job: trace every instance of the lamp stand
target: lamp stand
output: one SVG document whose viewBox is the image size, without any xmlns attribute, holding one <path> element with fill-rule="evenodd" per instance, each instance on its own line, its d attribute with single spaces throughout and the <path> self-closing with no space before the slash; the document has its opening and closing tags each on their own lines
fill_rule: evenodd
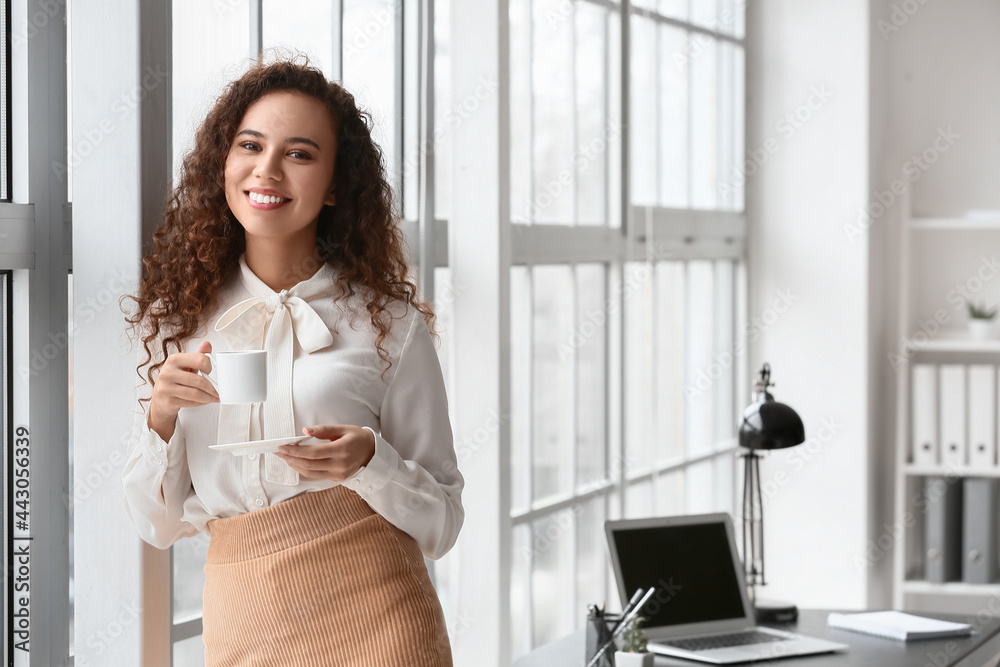
<svg viewBox="0 0 1000 667">
<path fill-rule="evenodd" d="M 738 453 L 744 462 L 744 469 L 742 533 L 742 542 L 746 582 L 751 603 L 754 607 L 755 616 L 758 623 L 794 623 L 798 616 L 797 606 L 790 603 L 756 598 L 756 586 L 765 586 L 762 490 L 759 468 L 759 461 L 762 455 L 759 451 L 750 449 Z"/>
</svg>

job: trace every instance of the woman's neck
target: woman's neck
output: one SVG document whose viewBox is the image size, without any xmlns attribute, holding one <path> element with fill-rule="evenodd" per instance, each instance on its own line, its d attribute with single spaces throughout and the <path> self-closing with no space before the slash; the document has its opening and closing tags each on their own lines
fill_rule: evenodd
<svg viewBox="0 0 1000 667">
<path fill-rule="evenodd" d="M 316 256 L 316 243 L 313 237 L 310 243 L 288 243 L 272 240 L 263 241 L 248 236 L 246 245 L 245 260 L 251 271 L 263 282 L 275 292 L 294 287 L 295 285 L 312 277 L 323 264 Z"/>
</svg>

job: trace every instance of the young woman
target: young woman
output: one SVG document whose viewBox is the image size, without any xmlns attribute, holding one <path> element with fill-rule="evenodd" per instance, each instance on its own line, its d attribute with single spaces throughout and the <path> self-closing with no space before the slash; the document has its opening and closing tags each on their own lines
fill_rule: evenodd
<svg viewBox="0 0 1000 667">
<path fill-rule="evenodd" d="M 313 68 L 291 62 L 257 65 L 226 89 L 198 131 L 159 230 L 128 322 L 140 332 L 138 438 L 122 473 L 126 509 L 143 540 L 163 550 L 184 537 L 207 531 L 211 536 L 205 571 L 203 635 L 207 665 L 413 665 L 451 665 L 451 654 L 442 611 L 422 558 L 439 558 L 453 546 L 464 519 L 461 497 L 464 481 L 457 468 L 443 380 L 432 339 L 433 313 L 407 278 L 406 257 L 378 147 L 372 142 L 369 120 L 348 92 Z M 268 397 L 264 404 L 222 405 L 213 386 L 201 373 L 211 372 L 210 351 L 267 349 Z M 318 438 L 319 444 L 283 445 L 277 453 L 236 456 L 209 445 L 301 435 Z"/>
</svg>

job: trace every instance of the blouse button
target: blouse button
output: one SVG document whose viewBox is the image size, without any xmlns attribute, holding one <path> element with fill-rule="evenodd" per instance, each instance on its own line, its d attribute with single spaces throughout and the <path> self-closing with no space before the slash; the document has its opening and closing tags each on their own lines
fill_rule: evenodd
<svg viewBox="0 0 1000 667">
<path fill-rule="evenodd" d="M 258 498 L 254 501 L 258 507 L 262 506 L 264 503 L 264 501 L 262 499 Z"/>
<path fill-rule="evenodd" d="M 249 458 L 251 461 L 255 461 L 257 458 L 257 454 L 251 454 L 250 456 L 249 454 Z"/>
</svg>

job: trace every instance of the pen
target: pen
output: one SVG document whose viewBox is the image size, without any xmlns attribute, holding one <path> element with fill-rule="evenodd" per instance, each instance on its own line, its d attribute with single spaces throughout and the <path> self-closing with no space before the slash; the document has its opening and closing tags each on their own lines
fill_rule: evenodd
<svg viewBox="0 0 1000 667">
<path fill-rule="evenodd" d="M 615 638 L 635 615 L 639 612 L 644 605 L 656 590 L 656 586 L 652 586 L 626 616 L 624 614 L 613 632 L 612 636 L 597 652 L 592 659 L 588 662 L 586 667 L 593 667 L 613 643 Z"/>
<path fill-rule="evenodd" d="M 612 635 L 615 633 L 625 617 L 635 606 L 642 597 L 646 590 L 640 587 L 635 592 L 619 616 L 618 620 L 612 629 Z"/>
</svg>

